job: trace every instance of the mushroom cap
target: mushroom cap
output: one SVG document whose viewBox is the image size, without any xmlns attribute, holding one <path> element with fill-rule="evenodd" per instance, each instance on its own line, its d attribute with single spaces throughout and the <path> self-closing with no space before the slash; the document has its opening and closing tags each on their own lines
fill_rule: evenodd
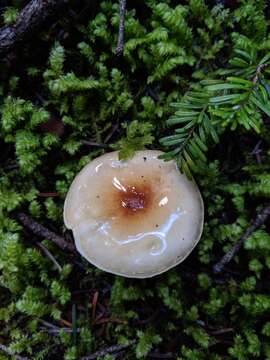
<svg viewBox="0 0 270 360">
<path fill-rule="evenodd" d="M 143 278 L 151 277 L 168 270 L 183 261 L 193 249 L 200 239 L 203 227 L 204 211 L 203 201 L 197 185 L 180 172 L 175 161 L 166 162 L 158 158 L 163 152 L 153 150 L 137 151 L 132 159 L 125 161 L 118 159 L 118 152 L 111 152 L 97 158 L 85 166 L 75 178 L 68 192 L 64 207 L 64 221 L 67 228 L 72 229 L 77 249 L 83 257 L 99 268 L 108 272 L 126 277 Z"/>
</svg>

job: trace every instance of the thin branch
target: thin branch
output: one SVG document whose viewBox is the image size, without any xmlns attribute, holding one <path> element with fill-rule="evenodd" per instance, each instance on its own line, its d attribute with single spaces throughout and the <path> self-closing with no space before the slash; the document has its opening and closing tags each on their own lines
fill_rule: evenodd
<svg viewBox="0 0 270 360">
<path fill-rule="evenodd" d="M 238 242 L 229 250 L 229 252 L 224 255 L 218 263 L 214 265 L 213 270 L 214 273 L 217 274 L 221 273 L 224 269 L 224 268 L 233 258 L 239 251 L 244 243 L 252 234 L 255 231 L 263 225 L 270 215 L 270 205 L 269 205 L 263 209 L 261 213 L 258 214 L 253 223 L 245 232 Z"/>
<path fill-rule="evenodd" d="M 49 18 L 55 16 L 55 13 L 62 7 L 66 0 L 32 0 L 26 5 L 20 13 L 15 24 L 9 26 L 5 26 L 0 29 L 0 55 L 4 55 L 14 48 L 18 43 L 24 42 L 27 38 L 32 36 L 40 26 L 44 24 Z"/>
<path fill-rule="evenodd" d="M 42 327 L 38 328 L 42 331 L 43 331 L 51 335 L 58 335 L 61 333 L 59 332 L 71 333 L 69 334 L 73 333 L 73 329 L 65 327 L 59 328 L 55 328 L 55 329 L 53 328 Z M 78 328 L 76 330 L 77 333 L 80 333 L 82 329 Z"/>
<path fill-rule="evenodd" d="M 208 334 L 213 336 L 220 335 L 232 332 L 234 332 L 234 328 L 220 328 L 218 329 L 210 325 L 207 325 L 205 321 L 199 319 L 199 320 L 196 321 L 197 324 L 204 329 Z"/>
<path fill-rule="evenodd" d="M 31 360 L 25 357 L 23 357 L 19 355 L 17 355 L 11 350 L 6 346 L 2 344 L 0 344 L 0 351 L 2 351 L 6 353 L 11 356 L 17 360 Z"/>
<path fill-rule="evenodd" d="M 38 195 L 38 196 L 43 197 L 56 197 L 60 195 L 56 192 L 40 192 Z"/>
<path fill-rule="evenodd" d="M 86 356 L 79 359 L 81 360 L 93 360 L 103 356 L 108 355 L 106 354 L 118 353 L 121 351 L 126 349 L 136 343 L 136 340 L 133 340 L 128 343 L 130 344 L 122 345 L 114 345 L 100 350 L 88 356 Z"/>
<path fill-rule="evenodd" d="M 37 245 L 43 252 L 54 264 L 60 273 L 62 270 L 62 268 L 55 258 L 47 248 L 47 247 L 42 244 L 43 243 L 38 242 Z"/>
<path fill-rule="evenodd" d="M 73 331 L 74 330 L 70 327 L 60 327 L 50 323 L 49 322 L 42 319 L 37 319 L 40 323 L 44 325 L 39 328 L 40 330 L 45 331 L 49 334 L 55 335 L 59 335 L 59 333 L 63 331 L 67 333 L 72 333 Z M 78 328 L 75 330 L 79 333 L 81 330 L 82 329 Z"/>
<path fill-rule="evenodd" d="M 23 213 L 18 213 L 17 215 L 16 213 L 16 218 L 26 227 L 30 230 L 36 235 L 40 237 L 45 238 L 52 241 L 53 242 L 60 248 L 65 251 L 67 250 L 71 252 L 75 252 L 75 247 L 72 243 L 68 243 L 64 238 L 56 234 L 42 225 L 38 223 L 30 217 L 27 215 Z"/>
<path fill-rule="evenodd" d="M 92 320 L 94 321 L 96 317 L 96 311 L 97 303 L 99 295 L 99 293 L 97 290 L 94 294 L 92 304 Z"/>
<path fill-rule="evenodd" d="M 257 83 L 262 72 L 267 66 L 268 68 L 270 64 L 261 64 L 257 67 L 256 72 L 256 73 L 252 81 L 254 85 L 255 84 Z"/>
<path fill-rule="evenodd" d="M 72 323 L 66 320 L 61 318 L 59 321 L 61 324 L 61 325 L 65 325 L 67 327 L 72 328 Z"/>
<path fill-rule="evenodd" d="M 103 148 L 107 148 L 110 146 L 104 143 L 98 143 L 94 141 L 83 140 L 82 143 L 82 144 L 95 147 Z"/>
<path fill-rule="evenodd" d="M 119 5 L 119 18 L 120 16 L 119 25 L 118 41 L 116 51 L 117 56 L 119 56 L 123 54 L 124 46 L 124 40 L 125 22 L 126 3 L 126 0 L 120 0 Z"/>
<path fill-rule="evenodd" d="M 212 331 L 208 331 L 209 334 L 214 336 L 221 335 L 232 332 L 234 332 L 234 328 L 222 328 L 224 329 L 220 329 Z"/>
<path fill-rule="evenodd" d="M 104 145 L 106 145 L 106 144 L 112 137 L 118 129 L 119 127 L 119 121 L 117 120 L 116 124 L 113 126 L 111 131 L 110 132 L 106 137 L 104 141 Z"/>
<path fill-rule="evenodd" d="M 37 318 L 38 321 L 47 327 L 53 329 L 60 329 L 59 327 L 40 318 Z"/>
</svg>

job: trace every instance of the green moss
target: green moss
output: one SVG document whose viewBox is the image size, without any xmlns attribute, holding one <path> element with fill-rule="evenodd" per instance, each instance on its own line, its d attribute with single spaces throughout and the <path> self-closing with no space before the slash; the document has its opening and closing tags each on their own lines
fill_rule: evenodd
<svg viewBox="0 0 270 360">
<path fill-rule="evenodd" d="M 269 290 L 270 247 L 268 223 L 254 233 L 222 274 L 218 276 L 213 274 L 212 267 L 239 239 L 256 215 L 270 199 L 269 160 L 269 66 L 264 66 L 258 74 L 260 62 L 268 64 L 270 45 L 267 1 L 242 0 L 237 2 L 223 1 L 190 0 L 180 3 L 173 0 L 150 0 L 127 4 L 124 54 L 121 59 L 115 55 L 119 24 L 118 1 L 85 1 L 81 4 L 69 2 L 70 9 L 50 29 L 46 28 L 19 48 L 1 64 L 0 89 L 0 143 L 2 151 L 0 155 L 0 341 L 17 354 L 33 359 L 79 359 L 100 349 L 119 344 L 131 344 L 121 353 L 124 360 L 144 359 L 149 352 L 172 353 L 180 360 L 270 359 Z M 167 158 L 176 157 L 183 171 L 192 172 L 203 194 L 206 216 L 202 239 L 194 251 L 183 264 L 153 279 L 140 281 L 113 276 L 94 268 L 79 256 L 63 252 L 47 239 L 38 238 L 16 220 L 16 211 L 23 211 L 51 230 L 69 237 L 62 220 L 64 198 L 76 173 L 92 159 L 108 151 L 118 149 L 122 158 L 130 157 L 135 151 L 144 148 L 172 151 Z M 25 2 L 13 0 L 2 14 L 2 26 L 13 23 Z M 40 241 L 54 257 L 54 262 L 35 244 Z M 113 359 L 114 353 L 99 358 L 106 360 Z M 8 355 L 1 351 L 0 358 L 7 359 Z M 18 56 L 14 67 L 12 55 Z M 257 72 L 258 82 L 253 82 Z"/>
</svg>

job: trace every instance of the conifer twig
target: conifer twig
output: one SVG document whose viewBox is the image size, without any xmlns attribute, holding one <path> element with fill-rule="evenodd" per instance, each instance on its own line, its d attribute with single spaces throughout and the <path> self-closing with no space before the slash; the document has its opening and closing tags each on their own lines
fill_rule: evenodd
<svg viewBox="0 0 270 360">
<path fill-rule="evenodd" d="M 56 234 L 42 225 L 38 223 L 30 217 L 24 213 L 16 213 L 16 218 L 26 227 L 30 230 L 36 235 L 47 239 L 52 241 L 53 242 L 60 248 L 65 251 L 67 250 L 71 252 L 75 252 L 75 246 L 71 243 L 67 242 L 64 238 Z"/>
<path fill-rule="evenodd" d="M 132 340 L 127 344 L 119 345 L 115 345 L 99 350 L 96 352 L 88 356 L 83 356 L 85 357 L 80 358 L 80 360 L 93 360 L 106 355 L 108 354 L 117 353 L 121 351 L 126 349 L 136 343 L 136 340 Z"/>
<path fill-rule="evenodd" d="M 254 77 L 252 80 L 253 84 L 256 84 L 257 83 L 262 72 L 265 68 L 269 67 L 269 64 L 267 63 L 265 64 L 261 64 L 257 67 L 255 76 Z"/>
<path fill-rule="evenodd" d="M 46 22 L 50 17 L 55 16 L 56 11 L 65 3 L 65 0 L 32 0 L 23 8 L 19 15 L 15 23 L 9 26 L 5 26 L 0 29 L 0 55 L 6 54 L 15 47 L 18 43 L 22 43 L 26 38 L 31 36 L 35 33 L 36 29 Z"/>
<path fill-rule="evenodd" d="M 0 344 L 0 351 L 2 351 L 6 353 L 11 356 L 13 356 L 14 359 L 19 360 L 31 360 L 25 357 L 23 357 L 19 355 L 17 355 L 11 350 L 6 346 L 2 344 Z"/>
<path fill-rule="evenodd" d="M 233 258 L 239 251 L 244 243 L 252 234 L 255 231 L 263 225 L 270 215 L 270 205 L 268 205 L 258 214 L 251 226 L 247 228 L 247 229 L 243 235 L 237 243 L 223 256 L 219 262 L 214 265 L 213 270 L 214 273 L 217 274 L 221 273 L 224 269 L 224 268 Z"/>
<path fill-rule="evenodd" d="M 120 0 L 119 7 L 119 15 L 120 19 L 119 20 L 119 26 L 118 41 L 116 51 L 117 56 L 118 56 L 122 55 L 124 48 L 124 40 L 125 22 L 126 3 L 126 0 Z"/>
</svg>

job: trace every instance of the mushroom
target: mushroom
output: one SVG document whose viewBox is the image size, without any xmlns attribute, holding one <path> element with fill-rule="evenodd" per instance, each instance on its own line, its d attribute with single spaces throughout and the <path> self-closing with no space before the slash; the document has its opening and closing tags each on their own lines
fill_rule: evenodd
<svg viewBox="0 0 270 360">
<path fill-rule="evenodd" d="M 126 277 L 141 278 L 151 277 L 166 271 L 180 263 L 188 256 L 200 239 L 203 226 L 204 210 L 202 198 L 196 184 L 179 171 L 175 161 L 164 162 L 158 158 L 163 152 L 151 150 L 137 151 L 132 159 L 125 161 L 118 159 L 118 152 L 111 152 L 97 158 L 84 167 L 74 180 L 68 192 L 64 207 L 64 221 L 67 228 L 72 229 L 77 249 L 83 257 L 99 268 L 108 272 Z"/>
</svg>

